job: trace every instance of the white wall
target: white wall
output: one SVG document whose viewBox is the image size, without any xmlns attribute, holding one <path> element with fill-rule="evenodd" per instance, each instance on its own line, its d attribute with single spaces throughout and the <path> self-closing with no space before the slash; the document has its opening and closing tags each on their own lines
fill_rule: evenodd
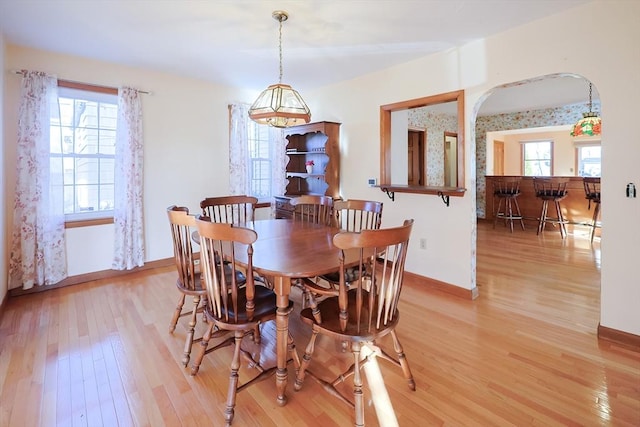
<svg viewBox="0 0 640 427">
<path fill-rule="evenodd" d="M 633 123 L 640 97 L 640 50 L 629 46 L 629 40 L 640 40 L 640 27 L 635 23 L 640 13 L 640 2 L 611 0 L 595 2 L 465 46 L 346 82 L 303 93 L 315 119 L 341 122 L 341 193 L 343 197 L 372 199 L 384 202 L 383 226 L 399 225 L 405 217 L 416 219 L 406 270 L 468 289 L 475 288 L 475 249 L 476 219 L 474 123 L 480 100 L 492 87 L 533 77 L 562 72 L 581 74 L 595 84 L 601 97 L 603 122 L 603 196 L 601 325 L 640 335 L 640 280 L 634 269 L 640 244 L 640 230 L 632 220 L 640 217 L 640 199 L 625 199 L 624 188 L 628 182 L 640 183 L 640 145 L 635 137 L 629 137 L 627 123 Z M 143 100 L 145 120 L 145 216 L 148 260 L 167 258 L 172 254 L 164 209 L 172 203 L 185 204 L 194 209 L 203 194 L 225 193 L 228 184 L 227 149 L 228 136 L 227 105 L 230 101 L 250 101 L 256 95 L 174 76 L 9 46 L 4 68 L 28 68 L 57 73 L 62 78 L 115 86 L 123 83 L 155 92 Z M 465 197 L 452 197 L 449 208 L 436 196 L 396 193 L 395 203 L 378 189 L 367 187 L 367 178 L 379 176 L 379 105 L 456 90 L 465 88 Z M 8 166 L 13 166 L 18 78 L 7 77 L 5 99 L 5 167 L 8 188 L 13 188 L 15 175 Z M 587 60 L 581 46 L 586 38 L 597 60 Z M 421 250 L 417 244 L 420 238 L 427 238 L 427 250 Z M 75 251 L 87 251 L 98 243 L 93 241 Z M 577 13 L 581 18 L 581 27 L 571 26 Z"/>
<path fill-rule="evenodd" d="M 347 144 L 343 150 L 342 194 L 351 197 L 379 199 L 385 203 L 383 225 L 398 225 L 406 216 L 416 219 L 407 265 L 409 271 L 467 288 L 475 287 L 475 147 L 472 133 L 480 99 L 493 87 L 534 77 L 563 72 L 579 74 L 593 82 L 601 96 L 603 125 L 603 205 L 601 299 L 601 325 L 640 335 L 640 278 L 635 269 L 640 243 L 640 227 L 635 226 L 634 218 L 640 218 L 640 199 L 625 199 L 624 188 L 629 181 L 640 185 L 640 145 L 635 137 L 629 137 L 627 123 L 633 123 L 640 92 L 640 49 L 629 45 L 629 40 L 640 40 L 640 27 L 635 23 L 640 13 L 640 2 L 614 1 L 594 1 L 580 7 L 442 54 L 431 56 L 380 72 L 304 94 L 316 117 L 342 122 L 342 141 Z M 396 202 L 391 202 L 381 191 L 365 186 L 366 178 L 379 173 L 379 105 L 460 89 L 466 90 L 465 108 L 466 194 L 463 198 L 451 198 L 451 206 L 447 207 L 435 196 L 415 195 L 396 193 Z M 594 60 L 585 59 L 585 50 L 578 48 L 589 39 L 588 52 L 593 52 Z M 420 250 L 416 242 L 423 237 L 427 238 L 427 250 Z M 581 17 L 580 27 L 574 26 L 576 13 Z"/>
</svg>

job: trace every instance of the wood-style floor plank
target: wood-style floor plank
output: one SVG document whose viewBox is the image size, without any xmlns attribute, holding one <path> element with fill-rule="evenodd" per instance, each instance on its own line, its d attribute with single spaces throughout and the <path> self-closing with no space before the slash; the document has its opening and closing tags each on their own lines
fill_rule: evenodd
<svg viewBox="0 0 640 427">
<path fill-rule="evenodd" d="M 587 228 L 575 227 L 564 241 L 553 228 L 537 236 L 533 227 L 513 230 L 480 222 L 478 227 L 477 278 L 480 298 L 470 301 L 429 289 L 413 276 L 406 280 L 400 305 L 401 319 L 398 332 L 417 384 L 417 391 L 410 391 L 399 369 L 382 360 L 377 361 L 400 426 L 526 426 L 583 425 L 640 426 L 640 351 L 597 338 L 600 297 L 600 238 L 591 245 Z M 223 424 L 231 351 L 230 346 L 206 356 L 196 377 L 180 364 L 186 331 L 184 317 L 173 335 L 167 329 L 177 297 L 174 269 L 164 268 L 9 299 L 0 323 L 0 426 L 206 426 Z M 307 378 L 301 391 L 293 392 L 294 369 L 290 365 L 286 407 L 276 405 L 274 377 L 254 385 L 238 395 L 234 426 L 344 426 L 353 424 L 353 411 L 325 392 L 313 378 Z M 352 363 L 351 354 L 342 352 L 341 344 L 320 336 L 310 370 L 325 379 L 331 379 Z M 259 355 L 266 366 L 274 365 L 275 326 L 272 322 L 262 326 L 262 347 L 246 339 L 243 347 Z M 302 354 L 310 333 L 293 312 L 290 324 L 298 350 Z M 368 426 L 379 425 L 365 378 L 365 416 Z M 256 374 L 244 361 L 240 371 L 241 382 Z M 351 379 L 339 389 L 351 393 Z M 300 295 L 295 291 L 293 298 L 299 308 Z M 199 323 L 197 333 L 202 334 L 206 325 Z M 192 359 L 201 345 L 194 343 Z M 383 342 L 383 347 L 392 351 L 391 343 Z"/>
</svg>

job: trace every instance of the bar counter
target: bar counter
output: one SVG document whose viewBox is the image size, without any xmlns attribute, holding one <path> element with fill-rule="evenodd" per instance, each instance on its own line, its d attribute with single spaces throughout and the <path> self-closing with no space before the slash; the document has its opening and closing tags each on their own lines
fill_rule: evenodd
<svg viewBox="0 0 640 427">
<path fill-rule="evenodd" d="M 571 224 L 590 224 L 593 214 L 593 203 L 589 211 L 589 203 L 586 199 L 583 183 L 583 177 L 570 176 L 572 177 L 562 177 L 570 179 L 567 185 L 568 195 L 560 202 L 565 219 Z M 536 197 L 533 182 L 533 177 L 527 176 L 522 176 L 520 187 L 521 194 L 517 199 L 521 213 L 528 225 L 532 225 L 537 224 L 541 211 L 542 205 L 542 201 Z M 495 211 L 493 192 L 493 182 L 495 178 L 500 178 L 503 176 L 486 176 L 486 219 L 493 222 Z M 555 209 L 550 205 L 548 215 L 555 216 Z"/>
</svg>

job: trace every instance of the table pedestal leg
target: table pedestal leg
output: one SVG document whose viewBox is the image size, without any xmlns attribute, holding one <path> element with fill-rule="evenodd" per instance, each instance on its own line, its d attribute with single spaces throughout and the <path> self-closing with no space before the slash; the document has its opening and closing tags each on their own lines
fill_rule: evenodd
<svg viewBox="0 0 640 427">
<path fill-rule="evenodd" d="M 289 305 L 290 279 L 286 277 L 276 277 L 274 281 L 274 290 L 277 296 L 276 336 L 277 362 L 276 378 L 277 396 L 277 405 L 284 406 L 287 400 L 285 393 L 287 384 L 288 374 L 287 367 L 288 337 Z"/>
</svg>

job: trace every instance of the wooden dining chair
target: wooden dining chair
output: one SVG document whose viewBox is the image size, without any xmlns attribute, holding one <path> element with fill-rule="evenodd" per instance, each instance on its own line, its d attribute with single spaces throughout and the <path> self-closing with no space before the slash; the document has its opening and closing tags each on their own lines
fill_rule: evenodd
<svg viewBox="0 0 640 427">
<path fill-rule="evenodd" d="M 201 280 L 201 274 L 196 262 L 199 258 L 199 252 L 194 252 L 192 244 L 192 234 L 196 229 L 195 217 L 190 215 L 188 207 L 179 207 L 174 205 L 167 208 L 173 243 L 175 264 L 178 275 L 176 282 L 176 287 L 181 293 L 169 327 L 169 332 L 174 333 L 179 317 L 189 316 L 188 330 L 182 360 L 184 366 L 188 365 L 197 322 L 197 312 L 202 311 L 200 305 L 201 299 L 206 298 L 206 292 Z M 190 311 L 182 311 L 186 296 L 192 296 L 194 305 Z"/>
<path fill-rule="evenodd" d="M 329 225 L 334 225 L 333 214 L 333 200 L 330 196 L 310 195 L 303 195 L 293 198 L 290 203 L 294 208 L 292 215 L 293 220 L 302 221 L 318 224 Z"/>
<path fill-rule="evenodd" d="M 232 195 L 228 196 L 210 197 L 204 199 L 199 203 L 202 210 L 202 215 L 209 217 L 214 222 L 218 222 L 240 224 L 246 223 L 254 219 L 255 210 L 258 200 L 256 197 L 244 195 Z"/>
<path fill-rule="evenodd" d="M 336 225 L 333 215 L 333 200 L 330 196 L 312 195 L 302 195 L 292 199 L 290 203 L 293 207 L 292 218 L 295 221 L 299 221 L 330 226 Z M 303 293 L 302 302 L 303 309 L 308 304 L 312 304 L 313 297 L 303 285 L 302 279 L 296 278 L 291 280 L 292 285 L 300 289 Z"/>
<path fill-rule="evenodd" d="M 254 332 L 262 323 L 276 319 L 276 296 L 273 291 L 254 282 L 253 265 L 253 246 L 258 236 L 254 230 L 226 223 L 215 223 L 200 215 L 196 221 L 201 247 L 201 267 L 207 293 L 207 301 L 204 310 L 209 326 L 201 341 L 201 348 L 193 364 L 191 374 L 196 375 L 205 354 L 220 347 L 223 343 L 208 350 L 209 341 L 216 334 L 227 331 L 233 334 L 235 346 L 230 367 L 230 375 L 226 406 L 224 413 L 226 426 L 230 426 L 233 420 L 236 401 L 236 394 L 255 382 L 262 380 L 275 372 L 276 366 L 266 369 L 246 351 L 242 350 L 242 341 L 245 336 Z M 240 360 L 241 355 L 247 359 L 250 367 L 255 368 L 260 374 L 240 384 L 239 380 Z M 240 266 L 235 257 L 241 253 L 246 254 L 246 265 L 242 265 L 242 271 L 246 271 L 246 283 L 242 284 L 236 278 L 236 274 L 225 274 L 222 266 L 226 266 L 234 273 L 238 271 Z M 299 369 L 299 361 L 293 344 L 293 340 L 289 334 L 289 346 L 296 369 Z M 217 257 L 222 257 L 226 262 L 216 262 Z M 290 301 L 289 311 L 294 307 Z"/>
<path fill-rule="evenodd" d="M 245 224 L 254 220 L 256 206 L 259 200 L 256 197 L 244 195 L 232 195 L 228 196 L 209 197 L 204 199 L 199 203 L 202 210 L 202 215 L 208 217 L 212 222 L 241 224 Z M 272 279 L 258 274 L 255 278 L 267 286 L 272 287 Z"/>
<path fill-rule="evenodd" d="M 320 321 L 315 318 L 310 308 L 303 309 L 300 315 L 303 322 L 311 326 L 312 334 L 295 381 L 294 390 L 300 390 L 307 373 L 315 377 L 328 392 L 355 408 L 355 426 L 364 426 L 364 400 L 362 386 L 361 370 L 364 364 L 376 357 L 389 361 L 401 368 L 410 389 L 415 391 L 415 383 L 406 357 L 395 330 L 399 320 L 398 303 L 402 289 L 405 262 L 413 220 L 406 220 L 401 227 L 355 232 L 341 232 L 334 236 L 333 244 L 339 248 L 340 280 L 338 295 L 327 298 L 317 303 L 322 317 Z M 332 381 L 325 381 L 307 371 L 311 362 L 318 333 L 338 340 L 350 342 L 354 360 L 353 365 L 345 372 L 339 375 Z M 346 272 L 349 268 L 345 263 L 344 251 L 355 250 L 359 251 L 359 260 L 356 266 L 360 275 L 347 286 Z M 354 401 L 352 402 L 335 387 L 344 381 L 353 374 Z M 378 340 L 387 335 L 391 335 L 396 358 L 378 346 Z"/>
<path fill-rule="evenodd" d="M 381 225 L 383 202 L 365 200 L 349 199 L 347 200 L 340 200 L 335 202 L 333 208 L 335 224 L 343 231 L 359 232 L 365 229 L 379 229 Z M 316 298 L 326 296 L 337 295 L 339 280 L 339 271 L 329 273 L 319 276 L 314 279 L 301 281 L 304 287 L 306 302 L 316 315 L 318 315 Z M 358 277 L 356 268 L 349 268 L 346 273 L 347 285 L 354 279 Z"/>
</svg>

